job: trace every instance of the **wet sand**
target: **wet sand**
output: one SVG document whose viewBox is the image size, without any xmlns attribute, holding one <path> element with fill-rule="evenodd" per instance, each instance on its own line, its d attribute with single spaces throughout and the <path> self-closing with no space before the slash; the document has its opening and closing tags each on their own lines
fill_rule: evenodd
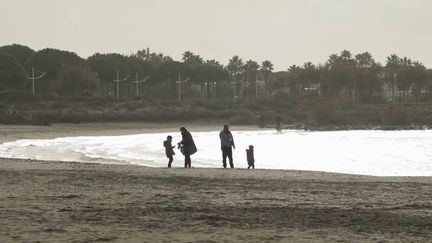
<svg viewBox="0 0 432 243">
<path fill-rule="evenodd" d="M 430 242 L 432 238 L 432 177 L 376 177 L 316 172 L 275 170 L 150 168 L 139 166 L 73 163 L 0 159 L 0 242 L 96 242 L 100 241 L 123 242 Z M 9 126 L 0 126 L 2 141 L 10 141 L 19 138 L 47 138 L 76 135 L 130 134 L 146 130 L 145 126 L 137 128 L 113 124 L 98 131 L 93 125 L 83 124 L 78 126 L 64 125 L 45 127 L 16 127 L 16 132 Z M 156 128 L 175 131 L 177 126 Z M 202 129 L 208 128 L 214 125 L 204 125 Z M 148 129 L 155 131 L 150 125 Z"/>
<path fill-rule="evenodd" d="M 206 131 L 215 131 L 222 130 L 223 125 L 210 122 L 206 123 L 201 122 L 197 123 L 190 122 L 186 124 L 182 123 L 125 123 L 93 123 L 71 124 L 53 124 L 49 126 L 14 125 L 4 125 L 0 124 L 0 143 L 22 139 L 30 139 L 34 138 L 39 139 L 50 139 L 59 137 L 76 136 L 92 136 L 115 135 L 122 135 L 146 133 L 156 133 L 171 132 L 180 134 L 179 127 L 184 126 L 193 132 Z M 252 130 L 259 129 L 255 126 L 233 126 L 231 127 L 237 130 Z"/>
</svg>

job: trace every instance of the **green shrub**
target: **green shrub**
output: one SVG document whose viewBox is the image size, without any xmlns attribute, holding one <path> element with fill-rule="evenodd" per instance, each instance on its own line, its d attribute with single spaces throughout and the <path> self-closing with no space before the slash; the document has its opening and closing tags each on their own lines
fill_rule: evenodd
<svg viewBox="0 0 432 243">
<path fill-rule="evenodd" d="M 308 120 L 313 120 L 316 124 L 317 125 L 331 125 L 340 124 L 341 122 L 337 113 L 335 109 L 334 105 L 327 103 L 322 103 L 324 104 L 320 104 L 313 108 L 310 119 Z"/>
<path fill-rule="evenodd" d="M 242 114 L 234 116 L 229 119 L 230 120 L 230 124 L 235 125 L 253 125 L 257 123 L 257 119 L 253 114 L 249 113 L 244 113 L 246 114 Z"/>
<path fill-rule="evenodd" d="M 411 123 L 411 116 L 409 111 L 408 110 L 396 105 L 393 105 L 386 108 L 382 111 L 382 123 L 386 125 L 407 125 Z"/>
</svg>

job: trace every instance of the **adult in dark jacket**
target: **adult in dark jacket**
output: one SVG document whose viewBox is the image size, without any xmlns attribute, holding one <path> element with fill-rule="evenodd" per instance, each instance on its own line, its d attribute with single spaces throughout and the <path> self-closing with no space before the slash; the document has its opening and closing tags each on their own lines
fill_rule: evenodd
<svg viewBox="0 0 432 243">
<path fill-rule="evenodd" d="M 189 167 L 190 169 L 191 167 L 191 160 L 190 156 L 196 152 L 197 152 L 197 148 L 196 147 L 193 139 L 191 134 L 187 131 L 185 127 L 181 127 L 180 130 L 182 136 L 182 140 L 178 143 L 178 147 L 184 155 L 185 157 L 185 168 Z"/>
<path fill-rule="evenodd" d="M 221 141 L 222 159 L 224 169 L 227 166 L 226 161 L 227 156 L 229 158 L 230 168 L 234 168 L 232 152 L 232 148 L 236 149 L 235 148 L 235 146 L 232 134 L 229 130 L 229 125 L 225 124 L 223 129 L 220 133 L 219 136 Z"/>
</svg>

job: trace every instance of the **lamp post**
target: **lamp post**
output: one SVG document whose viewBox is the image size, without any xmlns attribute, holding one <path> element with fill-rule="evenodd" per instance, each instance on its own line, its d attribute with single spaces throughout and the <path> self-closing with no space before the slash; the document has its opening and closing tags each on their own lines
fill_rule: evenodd
<svg viewBox="0 0 432 243">
<path fill-rule="evenodd" d="M 189 77 L 182 81 L 181 79 L 181 75 L 179 72 L 178 81 L 175 82 L 180 86 L 178 87 L 179 93 L 178 92 L 179 103 L 181 103 L 181 85 L 185 83 L 189 80 Z"/>
<path fill-rule="evenodd" d="M 144 79 L 140 81 L 139 80 L 139 75 L 137 71 L 136 74 L 136 80 L 132 82 L 135 83 L 136 83 L 136 97 L 140 96 L 139 95 L 139 84 L 142 83 L 146 82 L 149 78 L 149 76 L 148 76 Z"/>
<path fill-rule="evenodd" d="M 233 98 L 235 103 L 236 101 L 237 96 L 236 91 L 236 86 L 237 84 L 242 82 L 242 80 L 238 81 L 236 81 L 236 76 L 234 73 L 233 80 L 231 83 L 233 86 L 233 93 L 234 97 Z"/>
<path fill-rule="evenodd" d="M 131 76 L 129 75 L 128 75 L 124 78 L 123 79 L 119 79 L 119 70 L 117 70 L 117 76 L 115 80 L 112 81 L 116 82 L 117 86 L 117 101 L 119 101 L 119 83 L 123 81 L 125 81 Z"/>
<path fill-rule="evenodd" d="M 32 77 L 27 77 L 27 79 L 31 79 L 32 81 L 32 93 L 34 96 L 35 92 L 35 80 L 37 80 L 43 77 L 46 73 L 36 69 L 37 68 L 32 67 Z M 40 74 L 39 76 L 35 77 L 35 71 L 39 72 Z"/>
</svg>

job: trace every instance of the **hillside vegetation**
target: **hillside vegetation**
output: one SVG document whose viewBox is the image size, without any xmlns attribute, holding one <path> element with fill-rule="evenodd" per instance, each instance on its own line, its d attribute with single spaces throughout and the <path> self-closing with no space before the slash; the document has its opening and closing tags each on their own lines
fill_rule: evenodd
<svg viewBox="0 0 432 243">
<path fill-rule="evenodd" d="M 285 71 L 274 72 L 272 62 L 266 59 L 260 63 L 253 60 L 245 61 L 236 54 L 224 65 L 215 60 L 205 60 L 200 56 L 189 51 L 184 52 L 182 60 L 176 61 L 169 56 L 144 49 L 128 56 L 114 53 L 104 54 L 97 53 L 85 59 L 72 52 L 48 48 L 36 52 L 28 47 L 14 44 L 0 47 L 0 123 L 47 124 L 59 122 L 72 122 L 138 121 L 147 122 L 197 121 L 229 122 L 233 124 L 256 124 L 262 126 L 274 125 L 277 117 L 281 117 L 285 127 L 318 128 L 358 128 L 378 126 L 399 126 L 410 127 L 427 126 L 432 123 L 431 105 L 432 99 L 432 72 L 419 62 L 392 54 L 388 57 L 385 65 L 376 62 L 370 53 L 366 52 L 355 55 L 346 50 L 330 56 L 324 64 L 317 65 L 307 62 L 300 66 L 292 65 Z"/>
</svg>

